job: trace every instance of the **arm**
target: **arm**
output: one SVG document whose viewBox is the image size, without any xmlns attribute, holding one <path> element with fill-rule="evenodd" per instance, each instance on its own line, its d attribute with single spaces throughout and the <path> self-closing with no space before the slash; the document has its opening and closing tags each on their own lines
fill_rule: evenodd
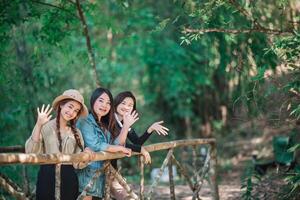
<svg viewBox="0 0 300 200">
<path fill-rule="evenodd" d="M 143 145 L 146 141 L 151 135 L 151 133 L 148 133 L 146 130 L 145 132 L 142 136 L 138 136 L 134 129 L 132 129 L 128 134 L 127 138 L 134 144 L 137 145 L 141 145 L 139 146 Z"/>
<path fill-rule="evenodd" d="M 83 120 L 79 125 L 78 127 L 81 131 L 85 142 L 85 146 L 90 148 L 91 150 L 95 152 L 104 151 L 113 153 L 118 152 L 122 152 L 126 154 L 127 155 L 131 155 L 131 150 L 126 148 L 122 146 L 116 145 L 112 145 L 107 142 L 106 141 L 104 134 L 101 134 L 99 140 L 99 136 L 96 135 L 97 133 L 92 124 L 86 120 Z"/>
<path fill-rule="evenodd" d="M 25 152 L 28 153 L 42 153 L 42 136 L 43 128 L 42 130 L 43 125 L 47 123 L 51 118 L 51 116 L 50 114 L 52 110 L 52 109 L 49 104 L 45 109 L 44 105 L 43 105 L 40 112 L 40 110 L 38 107 L 37 110 L 38 114 L 37 121 L 33 130 L 32 133 L 31 137 L 26 141 L 25 146 Z"/>
</svg>

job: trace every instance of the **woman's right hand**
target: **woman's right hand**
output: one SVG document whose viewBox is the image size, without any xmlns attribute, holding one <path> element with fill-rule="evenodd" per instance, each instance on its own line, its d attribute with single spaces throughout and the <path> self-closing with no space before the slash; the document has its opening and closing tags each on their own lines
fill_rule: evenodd
<svg viewBox="0 0 300 200">
<path fill-rule="evenodd" d="M 120 151 L 123 153 L 128 157 L 130 157 L 132 153 L 132 150 L 128 148 L 126 148 L 122 146 L 120 146 Z"/>
<path fill-rule="evenodd" d="M 37 121 L 37 125 L 41 126 L 48 122 L 51 119 L 52 115 L 50 115 L 51 112 L 53 108 L 48 104 L 46 108 L 43 103 L 41 110 L 40 110 L 39 106 L 37 109 L 38 115 Z"/>
<path fill-rule="evenodd" d="M 144 159 L 144 163 L 147 164 L 151 164 L 151 157 L 148 151 L 144 149 L 146 148 L 142 147 L 141 150 L 141 154 L 143 155 Z"/>
<path fill-rule="evenodd" d="M 131 112 L 133 113 L 126 113 L 123 118 L 123 127 L 125 127 L 129 128 L 139 119 L 138 114 L 136 111 Z"/>
</svg>

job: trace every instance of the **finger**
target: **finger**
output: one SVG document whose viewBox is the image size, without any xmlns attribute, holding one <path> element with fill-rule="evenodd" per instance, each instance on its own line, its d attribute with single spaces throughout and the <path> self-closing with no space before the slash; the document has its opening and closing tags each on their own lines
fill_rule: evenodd
<svg viewBox="0 0 300 200">
<path fill-rule="evenodd" d="M 158 130 L 155 130 L 155 132 L 159 135 L 163 134 Z"/>
<path fill-rule="evenodd" d="M 43 103 L 41 110 L 41 112 L 44 112 L 44 105 Z"/>
<path fill-rule="evenodd" d="M 138 113 L 135 113 L 133 116 L 134 119 L 138 117 Z"/>
<path fill-rule="evenodd" d="M 52 112 L 53 108 L 51 107 L 46 114 L 47 115 L 48 115 Z"/>
<path fill-rule="evenodd" d="M 52 116 L 51 114 L 47 119 L 47 121 L 51 121 L 50 120 Z"/>
<path fill-rule="evenodd" d="M 40 110 L 38 106 L 37 109 L 38 114 L 40 114 Z"/>
<path fill-rule="evenodd" d="M 165 122 L 163 121 L 158 121 L 160 122 L 154 122 L 157 124 L 161 124 Z"/>
<path fill-rule="evenodd" d="M 135 119 L 134 122 L 134 123 L 139 120 L 139 117 Z"/>
<path fill-rule="evenodd" d="M 45 107 L 45 112 L 47 112 L 50 106 L 48 103 L 46 109 Z"/>
<path fill-rule="evenodd" d="M 169 129 L 167 127 L 161 126 L 161 128 L 167 131 L 169 131 Z"/>
<path fill-rule="evenodd" d="M 165 135 L 169 135 L 168 134 L 166 131 L 162 130 L 161 129 L 161 133 L 165 136 Z"/>
</svg>

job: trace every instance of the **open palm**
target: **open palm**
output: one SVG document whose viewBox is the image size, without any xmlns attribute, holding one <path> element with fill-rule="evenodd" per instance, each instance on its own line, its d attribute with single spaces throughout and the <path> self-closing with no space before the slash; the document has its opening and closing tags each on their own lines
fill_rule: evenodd
<svg viewBox="0 0 300 200">
<path fill-rule="evenodd" d="M 38 106 L 37 110 L 38 114 L 37 122 L 39 125 L 43 125 L 49 121 L 51 119 L 52 115 L 50 115 L 51 111 L 52 111 L 52 107 L 50 107 L 49 103 L 46 108 L 44 105 L 44 103 L 41 109 Z"/>
</svg>

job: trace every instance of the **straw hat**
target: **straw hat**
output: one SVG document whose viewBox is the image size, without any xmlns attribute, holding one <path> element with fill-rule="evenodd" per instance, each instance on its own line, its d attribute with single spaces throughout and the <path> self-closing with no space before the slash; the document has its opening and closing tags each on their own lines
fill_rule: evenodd
<svg viewBox="0 0 300 200">
<path fill-rule="evenodd" d="M 88 110 L 84 103 L 84 99 L 83 97 L 78 90 L 72 89 L 68 89 L 70 90 L 63 91 L 65 92 L 61 95 L 55 98 L 53 102 L 52 103 L 52 107 L 56 110 L 58 106 L 60 101 L 67 99 L 74 100 L 78 102 L 82 105 L 82 110 L 80 114 L 81 117 L 84 117 L 88 115 Z"/>
</svg>

